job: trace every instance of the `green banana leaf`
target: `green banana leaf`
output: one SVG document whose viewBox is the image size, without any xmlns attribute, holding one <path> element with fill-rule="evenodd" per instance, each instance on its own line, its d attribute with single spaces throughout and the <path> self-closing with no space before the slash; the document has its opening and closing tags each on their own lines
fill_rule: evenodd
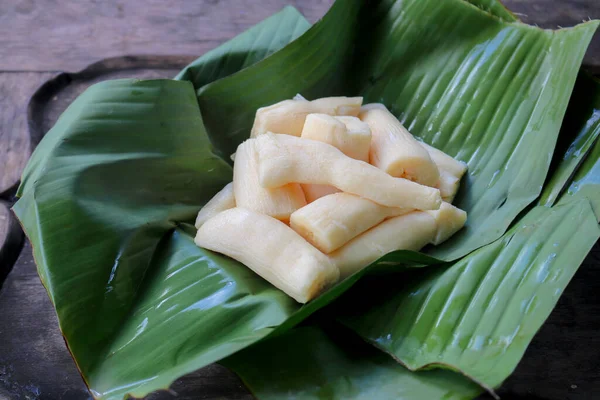
<svg viewBox="0 0 600 400">
<path fill-rule="evenodd" d="M 263 60 L 235 74 L 209 84 L 198 90 L 198 99 L 209 136 L 220 154 L 231 154 L 239 143 L 248 137 L 256 109 L 290 97 L 299 92 L 309 99 L 329 95 L 363 95 L 367 101 L 383 102 L 400 118 L 412 133 L 457 158 L 467 162 L 469 169 L 456 200 L 456 205 L 470 213 L 466 227 L 445 244 L 431 250 L 433 256 L 447 260 L 456 259 L 500 237 L 519 213 L 539 196 L 549 166 L 559 130 L 585 49 L 598 25 L 595 21 L 570 29 L 556 31 L 542 30 L 518 22 L 510 23 L 499 19 L 462 0 L 409 0 L 403 1 L 379 0 L 360 8 L 357 1 L 337 1 L 324 19 L 291 44 Z"/>
<path fill-rule="evenodd" d="M 552 173 L 550 179 L 546 183 L 538 204 L 552 206 L 560 196 L 566 185 L 572 178 L 577 169 L 586 158 L 600 134 L 600 81 L 592 76 L 584 72 L 580 72 L 562 127 L 551 168 Z M 586 196 L 594 203 L 594 199 L 598 196 Z M 590 158 L 596 161 L 597 153 Z"/>
<path fill-rule="evenodd" d="M 376 291 L 371 282 L 359 286 L 350 293 L 348 302 L 339 311 L 341 320 L 375 346 L 389 353 L 412 370 L 435 366 L 440 366 L 462 372 L 490 390 L 500 385 L 513 371 L 532 338 L 551 312 L 560 295 L 600 235 L 600 229 L 587 199 L 579 199 L 552 208 L 538 207 L 533 209 L 501 239 L 476 251 L 450 266 L 427 269 L 422 276 L 387 282 L 378 281 Z M 370 295 L 368 307 L 360 299 Z"/>
<path fill-rule="evenodd" d="M 120 399 L 127 395 L 142 396 L 157 389 L 166 388 L 177 378 L 227 356 L 271 334 L 283 332 L 337 298 L 363 275 L 371 271 L 381 273 L 403 267 L 397 264 L 410 261 L 413 267 L 438 261 L 415 252 L 398 252 L 390 254 L 303 307 L 236 261 L 199 248 L 192 242 L 196 230 L 183 222 L 192 220 L 198 210 L 211 196 L 231 179 L 231 167 L 212 153 L 204 129 L 191 83 L 172 80 L 139 81 L 126 79 L 95 84 L 73 103 L 43 141 L 33 157 L 41 163 L 31 163 L 23 181 L 21 197 L 14 208 L 32 243 L 39 273 L 57 312 L 60 326 L 79 369 L 93 394 L 100 399 Z"/>
<path fill-rule="evenodd" d="M 320 323 L 319 326 L 311 325 L 293 329 L 278 337 L 267 340 L 242 351 L 224 360 L 223 364 L 238 374 L 253 394 L 260 400 L 319 400 L 323 399 L 338 400 L 402 400 L 425 399 L 464 400 L 471 399 L 482 392 L 481 388 L 464 377 L 449 371 L 441 370 L 413 373 L 396 362 L 390 357 L 367 344 L 350 331 L 330 323 Z"/>
<path fill-rule="evenodd" d="M 288 6 L 277 13 L 217 48 L 208 52 L 183 69 L 174 79 L 179 80 L 185 80 L 192 81 L 196 90 L 211 82 L 235 73 L 265 58 L 276 51 L 282 48 L 297 38 L 310 28 L 310 24 L 294 7 Z"/>
<path fill-rule="evenodd" d="M 319 299 L 303 308 L 237 263 L 193 246 L 189 225 L 198 209 L 232 177 L 226 157 L 248 134 L 255 108 L 302 92 L 309 97 L 362 93 L 371 101 L 385 101 L 416 134 L 469 162 L 470 173 L 463 185 L 459 204 L 471 213 L 469 230 L 452 248 L 438 253 L 449 260 L 500 237 L 512 219 L 537 196 L 548 167 L 549 159 L 581 58 L 596 24 L 592 23 L 554 33 L 500 20 L 461 0 L 363 2 L 338 0 L 323 20 L 295 39 L 308 25 L 294 10 L 287 9 L 218 49 L 200 58 L 177 77 L 191 82 L 120 80 L 94 85 L 73 103 L 39 145 L 25 171 L 15 210 L 33 244 L 38 271 L 58 314 L 60 327 L 85 381 L 98 399 L 118 399 L 130 394 L 139 396 L 169 385 L 175 378 L 229 355 L 265 337 L 282 333 L 339 296 L 367 273 L 396 271 L 401 263 L 431 264 L 439 261 L 413 252 L 397 252 L 332 289 Z M 484 215 L 485 202 L 502 205 Z M 487 90 L 493 102 L 477 96 Z M 526 167 L 532 172 L 526 175 L 514 172 Z M 491 177 L 490 168 L 502 168 Z M 489 75 L 500 83 L 491 85 Z"/>
<path fill-rule="evenodd" d="M 572 179 L 566 193 L 559 198 L 558 205 L 570 201 L 571 198 L 584 198 L 589 200 L 599 223 L 600 221 L 600 141 L 597 140 L 586 160 L 585 160 Z M 598 117 L 597 110 L 594 118 Z"/>
</svg>

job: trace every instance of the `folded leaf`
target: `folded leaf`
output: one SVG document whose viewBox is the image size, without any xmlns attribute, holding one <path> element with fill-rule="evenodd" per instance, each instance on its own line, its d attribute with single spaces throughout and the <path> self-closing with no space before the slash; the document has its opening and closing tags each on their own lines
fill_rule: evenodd
<svg viewBox="0 0 600 400">
<path fill-rule="evenodd" d="M 558 204 L 562 204 L 570 201 L 574 198 L 583 198 L 589 200 L 598 222 L 600 222 L 600 141 L 597 140 L 586 159 L 576 172 L 567 190 L 559 199 Z M 599 116 L 595 114 L 596 120 L 594 124 L 598 125 L 597 117 Z"/>
<path fill-rule="evenodd" d="M 255 396 L 261 400 L 283 400 L 287 399 L 318 400 L 322 399 L 341 400 L 353 399 L 402 400 L 425 399 L 464 400 L 474 398 L 482 389 L 457 373 L 442 370 L 413 373 L 394 361 L 391 357 L 373 348 L 345 329 L 327 324 L 323 324 L 324 328 L 309 326 L 294 329 L 276 338 L 259 343 L 225 360 L 223 364 L 232 369 L 237 373 Z"/>
<path fill-rule="evenodd" d="M 94 85 L 76 100 L 41 144 L 38 163 L 33 163 L 24 180 L 22 196 L 14 208 L 33 244 L 38 270 L 56 309 L 61 329 L 79 368 L 91 391 L 100 399 L 119 399 L 128 394 L 141 396 L 160 388 L 167 388 L 176 378 L 222 358 L 273 333 L 283 332 L 335 299 L 371 269 L 367 269 L 332 289 L 304 308 L 238 262 L 197 247 L 193 242 L 194 231 L 175 229 L 180 221 L 192 222 L 199 208 L 232 178 L 231 167 L 211 153 L 191 83 L 167 80 L 117 80 Z M 399 252 L 384 257 L 384 269 L 400 268 L 397 261 L 431 263 L 437 260 L 412 252 Z"/>
<path fill-rule="evenodd" d="M 503 20 L 461 0 L 404 0 L 378 0 L 359 10 L 358 2 L 339 0 L 320 22 L 284 49 L 234 75 L 209 84 L 198 91 L 199 102 L 209 135 L 220 153 L 229 154 L 248 136 L 256 109 L 293 96 L 297 91 L 309 98 L 331 95 L 363 95 L 366 102 L 382 102 L 395 113 L 412 133 L 469 165 L 468 174 L 463 180 L 456 204 L 470 215 L 466 227 L 454 238 L 432 251 L 436 257 L 453 260 L 500 237 L 519 213 L 539 195 L 547 172 L 558 133 L 583 55 L 598 23 L 590 21 L 575 28 L 550 31 Z M 497 3 L 485 1 L 493 9 L 498 10 Z"/>
<path fill-rule="evenodd" d="M 550 313 L 564 289 L 593 245 L 600 236 L 600 230 L 588 201 L 581 199 L 552 208 L 538 207 L 533 209 L 501 239 L 474 252 L 454 264 L 426 269 L 420 276 L 398 280 L 387 279 L 384 287 L 382 280 L 361 283 L 344 298 L 341 320 L 368 341 L 391 355 L 412 370 L 438 366 L 459 371 L 490 389 L 499 386 L 514 369 L 532 338 Z M 362 301 L 368 297 L 369 303 Z"/>
<path fill-rule="evenodd" d="M 557 200 L 567 184 L 571 181 L 577 169 L 586 158 L 600 134 L 600 81 L 584 72 L 580 72 L 561 130 L 551 167 L 551 172 L 538 204 L 550 206 Z M 589 196 L 592 201 L 597 196 Z"/>
<path fill-rule="evenodd" d="M 153 256 L 144 280 L 130 309 L 127 317 L 114 332 L 108 344 L 91 368 L 83 372 L 89 386 L 95 396 L 104 399 L 122 399 L 127 394 L 139 397 L 160 388 L 166 388 L 179 377 L 231 354 L 266 336 L 291 315 L 298 307 L 294 301 L 242 265 L 226 257 L 197 247 L 193 241 L 193 237 L 178 228 L 163 239 Z"/>
<path fill-rule="evenodd" d="M 221 154 L 232 154 L 241 142 L 249 137 L 256 110 L 261 107 L 273 104 L 285 99 L 290 99 L 298 93 L 310 99 L 332 95 L 348 95 L 347 88 L 349 69 L 352 63 L 350 59 L 354 37 L 358 34 L 356 20 L 362 2 L 352 0 L 342 0 L 336 2 L 324 17 L 299 38 L 278 52 L 238 73 L 198 89 L 198 99 L 209 137 Z"/>
<path fill-rule="evenodd" d="M 595 22 L 568 30 L 552 31 L 538 29 L 519 23 L 506 23 L 462 1 L 412 0 L 393 7 L 394 1 L 383 1 L 379 6 L 388 8 L 387 14 L 370 24 L 372 35 L 360 36 L 365 50 L 360 54 L 368 61 L 368 78 L 360 92 L 367 101 L 382 101 L 393 111 L 410 131 L 430 144 L 467 163 L 469 168 L 454 203 L 469 214 L 466 227 L 449 241 L 432 250 L 432 255 L 449 260 L 457 258 L 500 237 L 516 216 L 539 195 L 550 161 L 560 126 L 584 51 L 597 26 Z M 378 43 L 376 51 L 369 50 L 368 43 Z"/>
<path fill-rule="evenodd" d="M 310 27 L 310 23 L 294 8 L 286 5 L 282 10 L 220 46 L 204 54 L 181 71 L 174 79 L 179 80 L 187 80 L 192 82 L 196 90 L 211 82 L 235 73 L 261 60 L 282 48 L 300 36 Z"/>
</svg>

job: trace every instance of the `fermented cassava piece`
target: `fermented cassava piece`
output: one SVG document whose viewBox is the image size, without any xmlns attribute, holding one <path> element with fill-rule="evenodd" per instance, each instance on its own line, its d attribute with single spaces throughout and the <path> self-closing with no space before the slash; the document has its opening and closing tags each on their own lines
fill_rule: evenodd
<svg viewBox="0 0 600 400">
<path fill-rule="evenodd" d="M 233 188 L 233 184 L 232 182 L 228 184 L 211 199 L 198 213 L 195 223 L 196 228 L 200 228 L 204 222 L 221 212 L 236 206 Z"/>
<path fill-rule="evenodd" d="M 398 250 L 410 250 L 417 251 L 429 243 L 435 237 L 437 228 L 435 219 L 428 213 L 419 211 L 388 219 L 358 236 L 334 252 L 329 255 L 340 270 L 340 279 L 343 279 L 364 268 L 386 254 Z"/>
<path fill-rule="evenodd" d="M 277 188 L 292 182 L 307 184 L 322 184 L 331 185 L 343 191 L 363 197 L 385 206 L 426 210 L 438 209 L 441 203 L 441 197 L 438 189 L 429 187 L 401 178 L 395 178 L 367 163 L 350 158 L 334 147 L 321 142 L 285 135 L 277 135 L 269 133 L 256 137 L 256 148 L 258 155 L 259 184 L 266 188 Z"/>
<path fill-rule="evenodd" d="M 338 118 L 343 117 L 335 117 L 325 114 L 309 114 L 306 118 L 301 137 L 307 139 L 320 141 L 331 145 L 337 148 L 349 157 L 363 161 L 368 162 L 368 154 L 370 146 L 371 135 L 367 125 L 366 130 L 357 123 L 348 122 L 352 130 L 347 129 L 347 124 Z M 357 117 L 345 117 L 356 119 L 359 123 L 363 123 Z"/>
<path fill-rule="evenodd" d="M 336 116 L 335 118 L 345 124 L 347 130 L 347 134 L 352 144 L 346 151 L 342 150 L 347 156 L 362 161 L 369 162 L 369 154 L 372 136 L 369 126 L 358 118 L 351 116 Z"/>
<path fill-rule="evenodd" d="M 359 117 L 370 126 L 372 137 L 370 151 L 370 163 L 383 170 L 394 177 L 403 177 L 425 185 L 434 187 L 438 184 L 439 176 L 438 169 L 427 151 L 402 125 L 394 115 L 390 113 L 383 104 L 369 104 L 362 107 Z"/>
<path fill-rule="evenodd" d="M 467 169 L 467 166 L 464 162 L 456 160 L 442 151 L 423 142 L 420 143 L 427 151 L 432 159 L 436 164 L 440 173 L 440 181 L 438 187 L 440 190 L 443 200 L 450 203 L 452 202 L 460 185 L 460 181 Z"/>
<path fill-rule="evenodd" d="M 443 201 L 450 203 L 453 201 L 456 194 L 458 190 L 461 179 L 444 170 L 440 170 L 440 178 L 439 183 L 437 187 L 439 188 Z"/>
<path fill-rule="evenodd" d="M 339 116 L 333 117 L 326 114 L 308 114 L 300 137 L 315 140 L 327 143 L 337 148 L 349 157 L 368 162 L 368 158 L 371 136 L 368 126 L 358 118 L 350 116 Z M 306 184 L 302 186 L 308 203 L 329 194 L 340 192 L 337 188 L 325 185 L 310 185 Z"/>
<path fill-rule="evenodd" d="M 467 216 L 466 212 L 446 202 L 443 202 L 439 210 L 431 211 L 426 212 L 435 219 L 437 227 L 435 236 L 431 242 L 432 244 L 437 245 L 447 240 L 448 239 L 462 228 L 466 222 Z"/>
<path fill-rule="evenodd" d="M 463 162 L 455 159 L 442 151 L 423 142 L 419 142 L 426 150 L 429 154 L 431 158 L 435 163 L 439 170 L 444 170 L 460 179 L 467 170 L 467 165 Z"/>
<path fill-rule="evenodd" d="M 242 263 L 300 303 L 304 303 L 314 298 L 339 279 L 339 271 L 330 259 L 307 242 L 287 225 L 271 217 L 242 208 L 233 208 L 218 214 L 204 223 L 197 232 L 195 243 L 201 247 L 224 254 Z"/>
<path fill-rule="evenodd" d="M 307 203 L 309 204 L 316 200 L 320 198 L 331 194 L 340 192 L 340 190 L 332 186 L 328 185 L 306 184 L 302 184 L 301 186 L 304 192 Z"/>
<path fill-rule="evenodd" d="M 413 210 L 382 206 L 367 199 L 346 193 L 337 193 L 323 197 L 296 211 L 290 216 L 290 226 L 304 238 L 324 253 L 329 253 L 339 248 L 353 238 L 389 217 L 405 214 Z"/>
<path fill-rule="evenodd" d="M 233 181 L 233 188 L 235 195 L 236 206 L 243 207 L 285 221 L 289 220 L 290 214 L 306 204 L 304 193 L 299 184 L 295 183 L 287 184 L 277 188 L 266 189 L 260 185 L 258 175 L 258 167 L 256 146 L 256 139 L 249 139 L 240 145 L 237 150 L 234 164 Z"/>
<path fill-rule="evenodd" d="M 321 113 L 331 115 L 344 115 L 357 116 L 362 104 L 362 97 L 329 97 L 312 101 L 308 101 L 300 99 L 296 100 L 285 100 L 270 106 L 257 109 L 253 127 L 251 131 L 251 137 L 255 137 L 261 134 L 268 132 L 300 136 L 303 128 L 305 119 L 308 114 L 315 113 Z"/>
</svg>

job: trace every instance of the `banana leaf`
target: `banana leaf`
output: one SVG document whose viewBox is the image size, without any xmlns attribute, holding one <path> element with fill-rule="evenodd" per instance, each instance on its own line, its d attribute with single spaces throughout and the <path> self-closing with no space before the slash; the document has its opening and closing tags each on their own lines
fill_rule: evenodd
<svg viewBox="0 0 600 400">
<path fill-rule="evenodd" d="M 308 99 L 330 95 L 363 95 L 367 101 L 383 102 L 394 112 L 413 134 L 453 156 L 468 163 L 469 169 L 456 200 L 457 206 L 467 211 L 470 216 L 464 229 L 443 245 L 431 250 L 433 256 L 447 260 L 456 259 L 499 238 L 518 214 L 539 196 L 549 167 L 559 130 L 585 49 L 598 25 L 595 20 L 571 29 L 553 31 L 543 30 L 515 22 L 506 22 L 462 0 L 409 0 L 403 1 L 382 0 L 364 3 L 362 8 L 354 1 L 337 1 L 324 19 L 291 44 L 263 60 L 235 74 L 209 84 L 198 90 L 198 99 L 208 134 L 220 154 L 231 154 L 239 143 L 248 137 L 256 109 L 302 92 Z M 328 23 L 336 20 L 344 20 L 338 24 Z M 350 40 L 354 46 L 344 47 Z"/>
<path fill-rule="evenodd" d="M 403 400 L 424 399 L 465 400 L 474 398 L 482 389 L 464 377 L 449 371 L 439 370 L 413 373 L 396 362 L 390 357 L 367 344 L 350 331 L 339 326 L 322 322 L 318 325 L 311 325 L 293 329 L 276 338 L 269 339 L 242 351 L 224 360 L 223 364 L 237 373 L 256 398 L 263 400 L 281 400 L 285 399 L 308 400 L 318 400 L 322 399 L 339 400 L 355 399 L 360 400 Z"/>
<path fill-rule="evenodd" d="M 566 191 L 559 199 L 558 204 L 570 201 L 571 198 L 584 198 L 589 200 L 599 223 L 600 221 L 600 141 L 596 141 L 591 151 L 586 159 L 577 171 Z M 598 117 L 597 113 L 594 118 Z"/>
<path fill-rule="evenodd" d="M 328 323 L 289 331 L 285 340 L 269 339 L 225 359 L 223 363 L 235 371 L 258 399 L 310 399 L 324 397 L 335 399 L 355 398 L 410 399 L 473 398 L 477 392 L 470 381 L 452 370 L 459 370 L 461 374 L 485 374 L 487 382 L 478 382 L 492 392 L 491 381 L 503 380 L 515 367 L 531 338 L 544 321 L 587 251 L 586 245 L 591 246 L 600 234 L 589 209 L 588 199 L 597 204 L 600 194 L 595 183 L 590 191 L 589 183 L 580 187 L 576 184 L 560 198 L 559 205 L 553 208 L 535 207 L 502 239 L 479 250 L 453 265 L 440 266 L 399 276 L 396 280 L 373 277 L 366 279 L 344 296 L 322 319 L 339 319 L 362 334 L 364 338 L 393 356 L 401 365 L 408 362 L 397 358 L 407 351 L 412 362 L 408 367 L 419 370 L 411 374 L 388 358 L 352 338 L 352 334 Z M 597 119 L 595 108 L 586 106 L 586 100 L 593 99 L 600 90 L 598 85 L 589 86 L 589 76 L 581 74 L 575 94 L 583 97 L 572 97 L 560 141 L 574 140 L 566 149 L 572 149 L 582 142 L 580 128 L 593 125 Z M 577 173 L 577 179 L 588 182 L 599 173 L 594 170 L 600 157 L 598 143 Z M 544 261 L 544 240 L 539 237 L 552 223 L 560 225 L 552 235 L 563 236 L 561 243 L 548 238 L 552 249 Z M 505 258 L 517 249 L 514 243 L 520 240 L 538 241 L 542 246 L 524 246 L 514 261 Z M 572 257 L 560 265 L 555 257 L 566 252 L 556 250 L 561 244 L 569 247 Z M 557 168 L 544 190 L 556 187 L 565 168 Z M 558 157 L 561 162 L 573 167 L 572 157 Z M 576 232 L 571 239 L 562 229 L 563 225 Z M 488 313 L 499 312 L 498 306 L 505 308 L 501 319 Z M 490 322 L 494 325 L 492 335 L 485 327 Z M 493 272 L 501 274 L 501 279 L 490 279 Z M 299 349 L 299 354 L 289 354 L 290 349 Z M 523 275 L 516 286 L 515 275 Z M 495 284 L 500 284 L 495 292 L 489 289 Z M 418 357 L 422 361 L 420 366 L 414 362 Z M 491 256 L 489 261 L 482 261 L 486 255 Z M 465 337 L 464 332 L 470 332 L 470 338 Z M 514 292 L 510 294 L 511 279 Z"/>
<path fill-rule="evenodd" d="M 310 28 L 310 24 L 294 7 L 288 6 L 277 13 L 217 48 L 208 52 L 183 69 L 174 79 L 192 81 L 196 90 L 211 82 L 235 73 L 265 58 L 283 47 L 297 38 Z"/>
<path fill-rule="evenodd" d="M 189 225 L 198 209 L 231 178 L 231 168 L 224 159 L 248 134 L 255 108 L 300 93 L 313 97 L 335 94 L 363 94 L 371 101 L 384 101 L 417 135 L 468 162 L 470 169 L 458 202 L 472 214 L 467 234 L 439 254 L 449 260 L 500 237 L 512 219 L 539 194 L 575 75 L 596 23 L 554 32 L 503 21 L 461 0 L 363 2 L 340 0 L 321 21 L 294 40 L 307 26 L 296 12 L 289 9 L 193 63 L 174 80 L 118 80 L 92 86 L 73 103 L 39 145 L 25 171 L 15 210 L 32 243 L 39 274 L 57 311 L 60 327 L 85 381 L 98 399 L 119 399 L 129 394 L 140 396 L 167 386 L 177 377 L 225 357 L 269 335 L 281 334 L 343 293 L 366 274 L 379 271 L 377 265 L 365 270 L 303 308 L 236 262 L 194 246 Z M 380 270 L 397 269 L 400 263 L 432 264 L 439 261 L 413 252 L 398 252 L 379 262 Z M 490 92 L 489 101 L 479 96 Z"/>
<path fill-rule="evenodd" d="M 288 329 L 335 299 L 378 263 L 338 285 L 304 308 L 239 263 L 218 254 L 198 248 L 193 242 L 195 230 L 183 222 L 192 220 L 202 204 L 231 179 L 231 167 L 212 153 L 203 127 L 192 84 L 173 80 L 117 80 L 94 85 L 71 105 L 37 150 L 39 163 L 31 163 L 23 181 L 21 197 L 14 209 L 32 242 L 39 273 L 58 314 L 60 326 L 79 369 L 93 394 L 100 399 L 118 399 L 127 395 L 142 396 L 157 389 L 166 388 L 178 377 L 221 359 L 273 333 Z M 379 273 L 394 267 L 401 261 L 428 264 L 438 260 L 413 252 L 396 252 L 381 259 Z"/>
<path fill-rule="evenodd" d="M 472 378 L 489 390 L 500 385 L 515 368 L 533 337 L 550 313 L 564 289 L 600 235 L 600 229 L 587 199 L 576 199 L 568 203 L 551 208 L 543 207 L 534 208 L 516 225 L 499 240 L 476 251 L 451 265 L 428 269 L 420 276 L 395 281 L 375 282 L 377 290 L 368 282 L 355 288 L 339 311 L 341 320 L 367 340 L 391 355 L 412 370 L 438 366 L 458 371 Z M 369 296 L 368 308 L 361 300 Z"/>
<path fill-rule="evenodd" d="M 562 192 L 590 151 L 600 135 L 600 81 L 582 70 L 579 75 L 562 127 L 551 168 L 552 172 L 540 198 L 539 204 L 551 206 L 560 196 Z M 598 196 L 587 196 L 594 205 L 594 200 Z M 591 156 L 591 160 L 597 160 L 598 153 Z"/>
</svg>

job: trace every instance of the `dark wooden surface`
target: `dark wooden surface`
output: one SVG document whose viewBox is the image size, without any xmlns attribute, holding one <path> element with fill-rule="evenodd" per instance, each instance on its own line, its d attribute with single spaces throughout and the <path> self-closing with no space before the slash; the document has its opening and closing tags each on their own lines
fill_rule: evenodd
<svg viewBox="0 0 600 400">
<path fill-rule="evenodd" d="M 0 2 L 0 163 L 0 281 L 8 273 L 6 280 L 0 288 L 0 399 L 86 399 L 90 397 L 67 351 L 48 297 L 37 276 L 29 243 L 21 251 L 22 233 L 6 208 L 11 204 L 19 177 L 32 149 L 72 99 L 92 82 L 126 76 L 147 77 L 171 77 L 185 63 L 275 12 L 286 4 L 295 5 L 312 23 L 325 13 L 333 0 L 253 0 L 233 1 L 205 0 L 173 3 L 157 0 L 143 2 L 103 1 L 14 0 Z M 499 393 L 506 399 L 568 399 L 579 400 L 600 398 L 600 293 L 600 246 L 596 245 L 548 320 L 530 347 L 515 373 L 503 386 Z M 252 399 L 238 378 L 220 366 L 213 365 L 177 380 L 171 391 L 150 395 L 149 399 Z M 600 18 L 600 0 L 513 0 L 504 2 L 525 21 L 547 28 L 566 27 L 590 18 Z M 600 73 L 600 37 L 597 33 L 585 60 L 588 68 Z M 45 81 L 45 88 L 30 102 L 31 97 Z M 91 63 L 97 63 L 81 73 L 63 73 L 80 71 Z M 121 57 L 128 54 L 148 55 L 144 57 Z"/>
</svg>

